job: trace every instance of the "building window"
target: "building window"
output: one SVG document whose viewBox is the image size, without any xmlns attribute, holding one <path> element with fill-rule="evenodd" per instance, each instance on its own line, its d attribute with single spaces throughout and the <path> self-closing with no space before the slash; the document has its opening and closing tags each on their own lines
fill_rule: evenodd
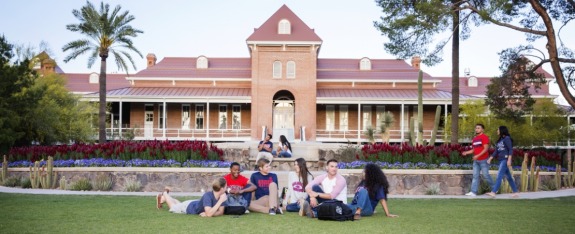
<svg viewBox="0 0 575 234">
<path fill-rule="evenodd" d="M 477 78 L 472 76 L 473 77 L 469 77 L 468 80 L 468 86 L 471 87 L 476 87 L 478 86 L 478 82 Z"/>
<path fill-rule="evenodd" d="M 296 65 L 294 61 L 288 61 L 286 66 L 287 66 L 286 70 L 287 75 L 286 73 L 287 78 L 295 78 L 296 74 Z"/>
<path fill-rule="evenodd" d="M 404 125 L 403 130 L 405 131 L 409 131 L 410 118 L 409 114 L 410 106 L 405 105 L 404 108 L 404 116 L 403 121 Z"/>
<path fill-rule="evenodd" d="M 371 117 L 372 115 L 371 110 L 371 106 L 369 105 L 365 105 L 367 106 L 363 106 L 363 112 L 362 116 L 363 124 L 363 130 L 367 130 L 367 128 L 372 126 Z"/>
<path fill-rule="evenodd" d="M 196 120 L 195 129 L 204 129 L 204 106 L 202 105 L 196 105 L 196 112 L 195 117 L 196 115 Z"/>
<path fill-rule="evenodd" d="M 340 109 L 339 120 L 340 118 L 339 125 L 339 129 L 343 131 L 348 131 L 348 114 L 349 116 L 348 110 L 348 106 L 346 105 L 342 105 L 341 104 Z"/>
<path fill-rule="evenodd" d="M 196 64 L 196 68 L 199 69 L 207 69 L 208 67 L 208 60 L 205 56 L 201 56 L 197 58 Z"/>
<path fill-rule="evenodd" d="M 99 82 L 99 74 L 97 73 L 91 73 L 89 77 L 89 83 L 94 84 L 100 83 Z"/>
<path fill-rule="evenodd" d="M 163 104 L 159 104 L 158 107 L 159 116 L 158 120 L 159 118 L 158 127 L 160 129 L 164 129 L 164 113 Z"/>
<path fill-rule="evenodd" d="M 283 19 L 279 21 L 278 26 L 278 34 L 291 34 L 291 26 L 289 21 L 285 19 Z"/>
<path fill-rule="evenodd" d="M 335 110 L 334 105 L 327 105 L 326 108 L 326 130 L 331 131 L 335 130 Z"/>
<path fill-rule="evenodd" d="M 220 105 L 219 108 L 219 119 L 218 121 L 219 125 L 219 129 L 227 129 L 227 105 Z"/>
<path fill-rule="evenodd" d="M 384 120 L 383 117 L 385 113 L 385 106 L 381 106 L 380 105 L 376 106 L 376 130 L 379 131 L 383 120 Z"/>
<path fill-rule="evenodd" d="M 279 61 L 275 61 L 273 64 L 273 78 L 281 78 L 282 76 L 282 63 Z"/>
<path fill-rule="evenodd" d="M 360 70 L 371 70 L 371 61 L 367 58 L 362 58 L 360 61 Z"/>
<path fill-rule="evenodd" d="M 232 129 L 241 129 L 241 106 L 239 105 L 233 105 L 232 108 Z"/>
<path fill-rule="evenodd" d="M 182 104 L 182 129 L 187 130 L 191 129 L 190 128 L 190 123 L 191 117 L 190 113 L 191 109 L 190 104 Z"/>
</svg>

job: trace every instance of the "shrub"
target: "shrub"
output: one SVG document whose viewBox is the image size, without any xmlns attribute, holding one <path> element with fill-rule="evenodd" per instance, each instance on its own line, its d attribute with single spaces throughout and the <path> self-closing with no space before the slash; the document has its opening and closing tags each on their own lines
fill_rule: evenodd
<svg viewBox="0 0 575 234">
<path fill-rule="evenodd" d="M 482 176 L 480 176 L 480 182 L 478 190 L 478 195 L 483 194 L 489 192 L 491 192 L 492 189 L 490 185 L 484 180 Z M 495 182 L 495 178 L 492 177 L 492 181 Z"/>
<path fill-rule="evenodd" d="M 113 184 L 112 180 L 109 175 L 104 174 L 101 174 L 97 175 L 94 181 L 93 188 L 94 190 L 99 191 L 110 191 L 112 188 Z"/>
<path fill-rule="evenodd" d="M 23 178 L 22 178 L 20 183 L 22 188 L 32 188 L 32 186 L 30 178 L 25 177 Z"/>
<path fill-rule="evenodd" d="M 359 147 L 350 143 L 340 147 L 336 152 L 339 156 L 338 160 L 341 162 L 351 162 L 357 160 L 359 160 L 359 156 L 360 150 L 359 152 Z"/>
<path fill-rule="evenodd" d="M 7 187 L 14 187 L 19 186 L 21 185 L 21 181 L 20 178 L 14 177 L 8 177 L 3 181 L 3 185 Z"/>
<path fill-rule="evenodd" d="M 425 193 L 427 195 L 439 195 L 441 190 L 440 189 L 440 184 L 438 183 L 432 183 L 427 189 Z"/>
<path fill-rule="evenodd" d="M 140 190 L 141 188 L 141 184 L 138 180 L 134 180 L 128 179 L 127 181 L 126 179 L 125 190 L 125 191 L 130 192 L 136 192 Z"/>
<path fill-rule="evenodd" d="M 541 179 L 540 190 L 545 191 L 553 191 L 558 189 L 554 178 L 549 177 L 545 179 Z"/>
<path fill-rule="evenodd" d="M 70 186 L 70 190 L 77 191 L 88 191 L 92 190 L 92 184 L 91 184 L 89 179 L 85 178 L 82 178 L 77 181 L 71 184 Z"/>
</svg>

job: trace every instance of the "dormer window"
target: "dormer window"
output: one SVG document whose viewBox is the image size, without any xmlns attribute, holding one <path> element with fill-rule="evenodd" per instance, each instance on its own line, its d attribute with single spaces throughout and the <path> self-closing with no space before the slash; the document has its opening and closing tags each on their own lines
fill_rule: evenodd
<svg viewBox="0 0 575 234">
<path fill-rule="evenodd" d="M 205 56 L 201 56 L 197 58 L 196 64 L 196 68 L 199 69 L 207 69 L 208 67 L 208 60 Z"/>
<path fill-rule="evenodd" d="M 360 70 L 371 70 L 371 61 L 367 58 L 362 58 L 360 61 Z"/>
<path fill-rule="evenodd" d="M 281 78 L 282 76 L 282 63 L 279 61 L 275 61 L 273 64 L 273 78 Z"/>
<path fill-rule="evenodd" d="M 285 19 L 283 19 L 279 21 L 278 28 L 278 34 L 291 34 L 291 25 L 289 21 Z"/>
<path fill-rule="evenodd" d="M 473 77 L 469 77 L 468 80 L 468 87 L 476 87 L 478 86 L 478 82 L 477 78 L 472 76 Z"/>
<path fill-rule="evenodd" d="M 99 74 L 97 73 L 91 73 L 89 76 L 89 83 L 91 84 L 95 84 L 99 83 Z"/>
</svg>

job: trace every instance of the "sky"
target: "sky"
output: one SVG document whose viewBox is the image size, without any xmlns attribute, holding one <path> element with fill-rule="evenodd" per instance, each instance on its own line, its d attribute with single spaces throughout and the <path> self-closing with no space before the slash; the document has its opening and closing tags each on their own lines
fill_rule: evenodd
<svg viewBox="0 0 575 234">
<path fill-rule="evenodd" d="M 117 0 L 108 0 L 111 6 L 121 5 L 123 10 L 128 10 L 136 18 L 130 25 L 145 32 L 133 40 L 135 46 L 143 53 L 143 59 L 135 55 L 136 71 L 146 68 L 146 54 L 154 53 L 159 61 L 165 57 L 195 57 L 202 55 L 208 57 L 249 57 L 246 39 L 274 13 L 285 4 L 324 40 L 318 58 L 345 58 L 396 59 L 384 50 L 383 44 L 388 41 L 373 25 L 382 15 L 382 11 L 373 0 L 235 0 L 204 1 L 170 0 L 157 1 Z M 66 30 L 66 25 L 79 22 L 72 14 L 72 9 L 80 9 L 86 1 L 70 0 L 47 1 L 43 0 L 27 0 L 23 1 L 1 1 L 0 6 L 0 31 L 10 43 L 29 45 L 37 48 L 42 41 L 47 43 L 57 64 L 67 73 L 82 73 L 99 72 L 99 61 L 91 69 L 87 67 L 88 55 L 81 56 L 67 63 L 62 62 L 67 53 L 62 52 L 62 47 L 68 42 L 85 37 L 80 34 Z M 472 29 L 471 37 L 460 43 L 460 76 L 467 67 L 473 76 L 492 77 L 500 74 L 498 51 L 526 43 L 524 34 L 492 25 L 483 25 Z M 444 61 L 432 67 L 422 66 L 423 70 L 433 76 L 451 77 L 451 51 L 448 45 L 443 51 Z M 563 38 L 567 43 L 575 41 L 575 23 L 564 30 Z M 541 39 L 532 44 L 537 48 L 544 49 L 545 42 Z M 108 64 L 108 72 L 113 73 L 118 71 L 113 62 Z M 560 95 L 558 89 L 553 88 L 551 92 Z M 544 66 L 545 70 L 552 73 L 550 66 Z M 99 5 L 100 1 L 92 1 L 95 5 Z"/>
</svg>

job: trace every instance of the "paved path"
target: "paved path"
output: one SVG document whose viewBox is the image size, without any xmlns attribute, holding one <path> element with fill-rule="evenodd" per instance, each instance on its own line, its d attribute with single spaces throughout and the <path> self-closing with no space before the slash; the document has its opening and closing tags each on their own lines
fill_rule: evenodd
<svg viewBox="0 0 575 234">
<path fill-rule="evenodd" d="M 124 195 L 133 196 L 154 196 L 158 194 L 158 192 L 128 192 L 106 191 L 80 191 L 58 190 L 36 189 L 24 189 L 0 186 L 0 193 L 36 194 L 67 195 L 110 195 L 114 196 L 118 195 L 120 196 Z M 550 198 L 575 196 L 575 189 L 564 189 L 562 190 L 520 193 L 518 198 L 511 198 L 510 194 L 497 195 L 495 199 L 533 199 Z M 415 199 L 493 199 L 487 195 L 483 195 L 472 197 L 461 195 L 389 195 L 390 198 Z M 199 197 L 202 193 L 194 192 L 172 192 L 172 196 L 194 196 Z"/>
</svg>

